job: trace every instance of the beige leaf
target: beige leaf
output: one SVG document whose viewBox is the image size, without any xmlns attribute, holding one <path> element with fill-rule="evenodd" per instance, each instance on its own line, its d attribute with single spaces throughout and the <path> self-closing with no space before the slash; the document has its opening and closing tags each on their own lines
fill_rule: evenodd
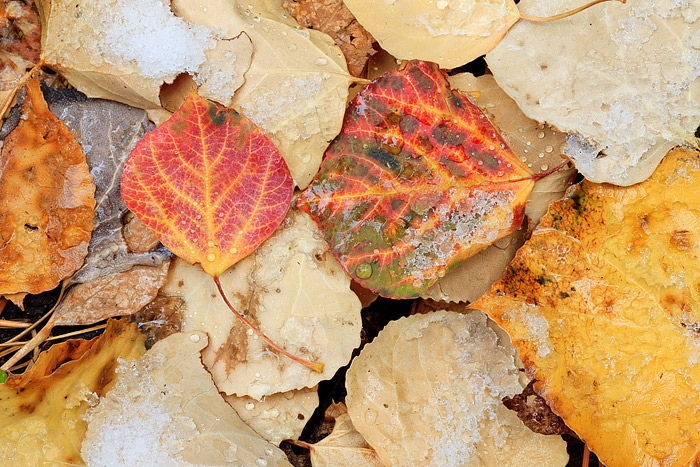
<svg viewBox="0 0 700 467">
<path fill-rule="evenodd" d="M 130 315 L 139 311 L 156 297 L 159 289 L 165 282 L 170 261 L 166 260 L 159 266 L 135 266 L 128 271 L 98 278 L 88 282 L 76 285 L 69 290 L 54 313 L 50 321 L 53 325 L 88 325 L 112 317 Z"/>
<path fill-rule="evenodd" d="M 224 396 L 225 400 L 234 408 L 244 422 L 264 438 L 277 446 L 285 439 L 297 439 L 319 403 L 317 387 L 295 390 L 269 395 L 262 402 L 246 396 L 242 397 L 231 395 Z"/>
<path fill-rule="evenodd" d="M 561 152 L 566 146 L 566 135 L 530 119 L 522 113 L 515 102 L 499 87 L 491 75 L 476 77 L 468 72 L 448 77 L 452 86 L 470 95 L 487 114 L 511 148 L 536 174 L 559 165 L 562 161 Z M 421 297 L 448 301 L 465 302 L 473 302 L 486 292 L 502 275 L 518 249 L 523 243 L 524 230 L 519 230 L 508 236 L 469 259 L 437 282 Z M 526 203 L 527 231 L 533 230 L 540 218 L 546 211 L 549 204 L 561 198 L 573 179 L 575 169 L 563 169 L 537 181 Z"/>
<path fill-rule="evenodd" d="M 545 25 L 525 22 L 515 25 L 505 38 L 485 59 L 498 82 L 528 116 L 538 121 L 546 121 L 564 132 L 577 133 L 592 144 L 588 149 L 580 139 L 571 139 L 568 153 L 574 160 L 579 171 L 592 181 L 629 185 L 643 180 L 649 176 L 670 147 L 685 142 L 698 143 L 693 133 L 700 122 L 700 22 L 700 4 L 629 0 L 625 6 L 615 2 L 598 5 L 564 20 Z M 578 5 L 578 0 L 523 0 L 518 6 L 526 14 L 544 16 Z M 606 157 L 596 157 L 601 149 Z"/>
<path fill-rule="evenodd" d="M 350 280 L 328 250 L 321 232 L 306 214 L 293 209 L 272 236 L 250 255 L 222 274 L 220 280 L 227 295 L 235 308 L 251 320 L 273 341 L 292 354 L 311 361 L 324 363 L 324 372 L 317 373 L 267 348 L 259 338 L 233 315 L 221 299 L 212 279 L 198 266 L 192 266 L 179 259 L 174 262 L 161 294 L 185 299 L 181 312 L 184 331 L 200 330 L 209 333 L 210 344 L 202 353 L 203 362 L 212 373 L 218 389 L 226 394 L 247 395 L 259 400 L 268 395 L 317 385 L 319 381 L 332 377 L 338 368 L 348 363 L 352 352 L 360 343 L 360 302 L 349 287 Z"/>
<path fill-rule="evenodd" d="M 228 36 L 245 31 L 252 41 L 255 52 L 251 66 L 245 76 L 245 83 L 237 92 L 232 103 L 235 108 L 256 123 L 275 144 L 285 159 L 298 187 L 305 188 L 316 173 L 327 145 L 341 129 L 349 85 L 356 79 L 348 74 L 343 55 L 330 37 L 318 31 L 303 29 L 282 9 L 281 2 L 270 0 L 214 0 L 206 2 L 191 0 L 173 0 L 172 10 L 187 21 L 224 30 Z"/>
<path fill-rule="evenodd" d="M 443 68 L 454 68 L 469 62 L 489 51 L 499 42 L 509 28 L 520 18 L 520 14 L 513 0 L 345 0 L 346 4 L 362 26 L 367 29 L 386 51 L 400 59 L 418 59 L 436 62 Z"/>
<path fill-rule="evenodd" d="M 98 405 L 87 412 L 88 429 L 81 449 L 82 458 L 91 466 L 127 465 L 132 466 L 175 465 L 201 465 L 290 466 L 283 452 L 267 442 L 245 424 L 222 398 L 200 359 L 200 352 L 208 343 L 206 334 L 200 332 L 174 334 L 155 344 L 141 359 L 122 363 L 116 370 L 120 375 L 114 388 L 101 399 Z"/>
<path fill-rule="evenodd" d="M 322 440 L 315 444 L 297 443 L 310 449 L 310 456 L 313 467 L 382 467 L 386 464 L 381 462 L 376 453 L 352 424 L 350 417 L 344 404 L 340 403 L 331 405 L 326 411 L 325 418 L 336 420 L 332 433 Z"/>
<path fill-rule="evenodd" d="M 347 407 L 354 426 L 375 450 L 386 466 L 507 466 L 532 465 L 553 467 L 566 465 L 568 458 L 564 441 L 559 436 L 546 436 L 533 433 L 522 424 L 514 413 L 505 408 L 501 402 L 502 397 L 520 393 L 524 385 L 519 379 L 512 345 L 493 330 L 497 326 L 478 310 L 463 314 L 445 311 L 416 315 L 390 322 L 353 362 L 347 374 Z"/>
<path fill-rule="evenodd" d="M 99 97 L 125 103 L 135 107 L 151 109 L 160 107 L 159 92 L 163 83 L 171 83 L 179 73 L 189 73 L 196 76 L 208 97 L 226 104 L 242 81 L 242 77 L 250 63 L 253 48 L 246 37 L 219 39 L 219 33 L 213 29 L 188 23 L 172 14 L 167 3 L 160 0 L 145 0 L 130 3 L 113 0 L 82 2 L 71 0 L 37 0 L 42 26 L 42 57 L 74 86 L 90 97 Z"/>
</svg>

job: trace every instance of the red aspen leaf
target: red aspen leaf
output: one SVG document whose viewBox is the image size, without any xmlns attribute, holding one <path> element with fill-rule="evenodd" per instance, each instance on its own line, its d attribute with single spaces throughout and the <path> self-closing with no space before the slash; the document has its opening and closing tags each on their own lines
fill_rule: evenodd
<svg viewBox="0 0 700 467">
<path fill-rule="evenodd" d="M 284 217 L 290 205 L 293 186 L 292 178 L 284 161 L 275 147 L 249 119 L 231 109 L 218 110 L 215 105 L 192 93 L 172 118 L 144 137 L 132 151 L 123 171 L 121 193 L 127 205 L 156 235 L 169 250 L 192 264 L 200 264 L 206 273 L 216 277 L 251 252 L 274 231 Z"/>
<path fill-rule="evenodd" d="M 81 267 L 86 256 L 93 226 L 95 201 L 94 196 L 95 187 L 82 149 L 66 126 L 50 112 L 40 89 L 38 80 L 34 79 L 27 84 L 27 96 L 22 106 L 22 116 L 17 126 L 6 138 L 0 154 L 0 294 L 20 301 L 26 293 L 36 294 L 53 288 Z"/>
<path fill-rule="evenodd" d="M 535 176 L 513 153 L 481 110 L 460 92 L 451 90 L 444 73 L 435 64 L 414 60 L 402 70 L 387 73 L 362 90 L 349 106 L 341 133 L 328 148 L 319 174 L 297 201 L 298 206 L 312 216 L 324 232 L 331 249 L 347 272 L 363 286 L 387 297 L 402 298 L 416 297 L 431 286 L 438 278 L 467 258 L 516 229 L 522 221 L 525 202 L 533 186 Z"/>
</svg>

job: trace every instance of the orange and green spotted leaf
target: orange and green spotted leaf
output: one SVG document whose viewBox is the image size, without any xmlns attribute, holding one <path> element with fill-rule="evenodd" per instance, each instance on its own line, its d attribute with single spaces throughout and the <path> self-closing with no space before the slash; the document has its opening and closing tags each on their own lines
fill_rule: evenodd
<svg viewBox="0 0 700 467">
<path fill-rule="evenodd" d="M 121 191 L 127 205 L 156 235 L 169 250 L 192 264 L 199 263 L 207 274 L 217 277 L 229 267 L 250 253 L 275 230 L 288 211 L 293 190 L 293 182 L 287 166 L 273 143 L 246 117 L 230 109 L 217 110 L 217 106 L 192 93 L 172 118 L 144 137 L 131 153 L 123 172 Z"/>
<path fill-rule="evenodd" d="M 524 205 L 536 177 L 513 153 L 481 110 L 458 91 L 450 89 L 446 76 L 434 63 L 412 60 L 403 70 L 389 72 L 368 85 L 349 105 L 341 133 L 328 148 L 320 172 L 297 201 L 298 206 L 312 216 L 324 232 L 331 249 L 347 272 L 365 287 L 387 297 L 400 298 L 416 297 L 459 263 L 517 228 L 522 221 Z"/>
</svg>

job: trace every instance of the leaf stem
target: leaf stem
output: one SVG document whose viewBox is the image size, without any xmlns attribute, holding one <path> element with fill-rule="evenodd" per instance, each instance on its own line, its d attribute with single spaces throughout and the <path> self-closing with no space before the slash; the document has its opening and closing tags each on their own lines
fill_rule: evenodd
<svg viewBox="0 0 700 467">
<path fill-rule="evenodd" d="M 295 356 L 286 351 L 277 345 L 253 324 L 237 311 L 234 308 L 226 296 L 223 289 L 218 276 L 212 276 L 215 283 L 224 301 L 231 311 L 265 342 L 279 352 L 291 359 L 319 373 L 323 372 L 323 363 L 316 363 L 305 360 Z"/>
<path fill-rule="evenodd" d="M 310 450 L 311 450 L 315 449 L 313 445 L 303 441 L 299 440 L 286 439 L 283 441 L 285 441 L 296 446 Z"/>
<path fill-rule="evenodd" d="M 527 15 L 520 13 L 521 19 L 532 22 L 537 22 L 544 23 L 558 20 L 566 18 L 597 4 L 613 0 L 595 0 L 585 5 L 569 11 L 556 15 L 548 17 L 536 17 Z M 622 3 L 626 3 L 626 0 L 614 0 Z"/>
<path fill-rule="evenodd" d="M 565 166 L 570 162 L 569 160 L 565 160 L 564 162 L 553 168 L 535 175 L 531 178 L 536 181 L 541 179 L 559 170 Z"/>
</svg>

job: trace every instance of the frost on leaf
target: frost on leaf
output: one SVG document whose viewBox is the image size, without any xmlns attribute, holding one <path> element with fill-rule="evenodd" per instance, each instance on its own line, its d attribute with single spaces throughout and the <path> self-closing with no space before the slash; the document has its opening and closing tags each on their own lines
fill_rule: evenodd
<svg viewBox="0 0 700 467">
<path fill-rule="evenodd" d="M 570 191 L 565 199 L 552 205 L 529 241 L 521 248 L 502 279 L 473 306 L 486 311 L 510 335 L 531 377 L 537 380 L 534 387 L 556 414 L 590 447 L 607 467 L 641 465 L 678 467 L 695 463 L 700 441 L 700 394 L 697 387 L 700 380 L 700 304 L 697 297 L 700 239 L 700 153 L 683 148 L 670 152 L 649 179 L 630 188 L 585 182 Z"/>
<path fill-rule="evenodd" d="M 0 453 L 6 465 L 28 466 L 33 465 L 82 465 L 79 448 L 88 426 L 82 417 L 96 398 L 113 387 L 118 359 L 129 360 L 140 357 L 145 351 L 143 340 L 135 324 L 129 324 L 125 321 L 110 320 L 104 333 L 91 341 L 71 340 L 57 344 L 40 354 L 33 366 L 22 375 L 11 375 L 4 384 L 0 384 L 0 418 L 3 422 L 0 438 Z"/>
<path fill-rule="evenodd" d="M 279 2 L 271 0 L 214 0 L 206 2 L 195 0 L 175 0 L 172 5 L 173 11 L 187 21 L 225 31 L 226 36 L 236 35 L 243 31 L 250 37 L 255 51 L 251 65 L 245 76 L 245 83 L 235 94 L 232 105 L 259 126 L 280 151 L 288 165 L 297 186 L 305 188 L 317 171 L 327 144 L 340 130 L 349 86 L 355 79 L 348 74 L 343 55 L 330 37 L 318 31 L 303 29 L 286 13 Z"/>
<path fill-rule="evenodd" d="M 626 5 L 613 2 L 593 7 L 568 19 L 547 24 L 523 22 L 516 25 L 496 48 L 485 57 L 497 81 L 529 117 L 541 122 L 545 121 L 563 131 L 581 136 L 567 152 L 574 160 L 579 171 L 592 181 L 629 185 L 646 179 L 670 148 L 683 142 L 698 143 L 693 133 L 700 123 L 700 12 L 697 2 L 650 2 L 642 0 L 629 0 Z M 526 14 L 543 16 L 579 5 L 578 0 L 524 0 L 518 5 Z M 592 150 L 580 150 L 581 138 L 592 146 Z"/>
<path fill-rule="evenodd" d="M 80 268 L 87 253 L 93 225 L 94 194 L 95 190 L 84 153 L 67 127 L 49 111 L 38 82 L 35 78 L 27 85 L 27 96 L 21 108 L 22 116 L 18 125 L 5 139 L 0 156 L 0 295 L 39 293 L 53 288 Z"/>
<path fill-rule="evenodd" d="M 508 30 L 521 16 L 513 0 L 345 0 L 346 4 L 362 26 L 368 30 L 386 51 L 400 59 L 417 59 L 436 62 L 443 68 L 454 68 L 467 63 L 489 51 L 497 44 Z"/>
<path fill-rule="evenodd" d="M 118 377 L 114 388 L 86 413 L 88 429 L 80 452 L 88 465 L 95 467 L 121 465 L 138 467 L 163 466 L 210 466 L 233 465 L 280 467 L 290 467 L 283 452 L 267 442 L 245 424 L 222 398 L 201 361 L 199 352 L 207 345 L 207 335 L 201 332 L 174 334 L 157 343 L 140 359 L 129 362 L 122 360 L 116 370 Z"/>
<path fill-rule="evenodd" d="M 297 205 L 311 215 L 321 227 L 331 249 L 347 272 L 364 287 L 387 297 L 404 298 L 416 297 L 461 262 L 516 229 L 522 221 L 524 204 L 533 185 L 533 174 L 512 152 L 482 111 L 460 92 L 451 90 L 445 75 L 435 64 L 418 61 L 408 63 L 403 70 L 388 72 L 363 89 L 348 107 L 342 131 L 327 150 L 320 172 L 297 200 Z"/>
<path fill-rule="evenodd" d="M 234 408 L 244 422 L 252 428 L 264 438 L 277 446 L 285 439 L 296 439 L 301 435 L 302 431 L 319 404 L 317 387 L 294 390 L 272 394 L 259 401 L 248 396 L 225 395 L 224 399 Z"/>
<path fill-rule="evenodd" d="M 342 366 L 348 363 L 353 349 L 360 345 L 360 302 L 349 287 L 349 279 L 327 249 L 321 233 L 306 214 L 292 210 L 274 234 L 250 255 L 220 275 L 221 284 L 235 309 L 239 310 L 273 341 L 291 353 L 305 359 L 324 362 L 324 373 L 317 373 L 289 359 L 282 359 L 235 317 L 221 299 L 211 278 L 200 269 L 177 259 L 171 268 L 167 282 L 161 291 L 163 295 L 183 298 L 185 302 L 181 309 L 183 331 L 204 330 L 210 335 L 210 344 L 202 353 L 202 359 L 212 374 L 219 390 L 227 394 L 247 395 L 259 400 L 268 395 L 316 385 L 321 380 L 328 379 Z"/>
<path fill-rule="evenodd" d="M 568 459 L 565 442 L 559 436 L 546 436 L 534 433 L 524 426 L 513 412 L 503 406 L 501 399 L 521 392 L 523 388 L 515 362 L 515 351 L 507 339 L 499 337 L 495 325 L 479 311 L 473 310 L 465 314 L 445 311 L 415 315 L 389 323 L 352 363 L 347 375 L 347 407 L 354 426 L 375 450 L 384 464 L 394 466 L 464 466 L 519 465 L 566 466 Z"/>
</svg>

